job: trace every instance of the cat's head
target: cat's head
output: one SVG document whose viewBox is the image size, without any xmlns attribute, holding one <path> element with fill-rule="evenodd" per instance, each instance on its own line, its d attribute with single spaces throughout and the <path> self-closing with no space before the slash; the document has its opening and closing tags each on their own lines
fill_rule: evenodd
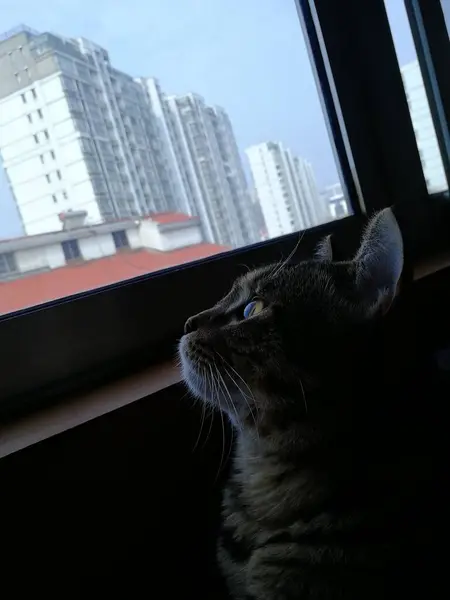
<svg viewBox="0 0 450 600">
<path fill-rule="evenodd" d="M 369 223 L 356 256 L 351 261 L 333 262 L 331 242 L 329 237 L 321 243 L 314 258 L 294 264 L 279 263 L 254 270 L 237 279 L 229 293 L 212 308 L 192 317 L 187 321 L 179 349 L 184 379 L 193 394 L 225 411 L 236 425 L 249 424 L 264 411 L 284 402 L 298 403 L 299 410 L 308 410 L 307 398 L 310 391 L 318 388 L 344 368 L 346 357 L 349 361 L 347 368 L 350 373 L 349 349 L 357 349 L 358 341 L 388 309 L 394 298 L 403 267 L 403 251 L 402 236 L 392 211 L 387 209 L 377 214 Z"/>
</svg>

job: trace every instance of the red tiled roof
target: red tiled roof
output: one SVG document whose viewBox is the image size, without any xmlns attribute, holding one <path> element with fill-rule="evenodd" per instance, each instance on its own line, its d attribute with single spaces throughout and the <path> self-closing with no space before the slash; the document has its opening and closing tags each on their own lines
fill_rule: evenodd
<svg viewBox="0 0 450 600">
<path fill-rule="evenodd" d="M 22 277 L 18 279 L 0 283 L 0 314 L 11 312 L 29 306 L 37 305 L 48 301 L 132 278 L 140 275 L 185 263 L 226 251 L 228 247 L 212 244 L 203 243 L 197 245 L 169 252 L 161 252 L 140 250 L 135 252 L 127 252 L 116 254 L 111 256 L 74 265 L 70 265 L 42 273 Z"/>
</svg>

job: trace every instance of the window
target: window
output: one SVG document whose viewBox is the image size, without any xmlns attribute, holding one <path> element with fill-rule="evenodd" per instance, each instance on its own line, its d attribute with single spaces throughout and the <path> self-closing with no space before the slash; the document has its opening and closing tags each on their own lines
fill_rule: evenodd
<svg viewBox="0 0 450 600">
<path fill-rule="evenodd" d="M 35 88 L 33 88 L 32 87 L 31 92 L 33 99 L 37 99 L 37 94 Z"/>
<path fill-rule="evenodd" d="M 46 139 L 47 140 L 49 140 L 49 134 L 47 130 L 43 130 L 45 131 L 43 132 Z"/>
<path fill-rule="evenodd" d="M 64 191 L 63 190 L 62 195 L 64 199 L 68 199 L 68 195 L 66 191 Z"/>
<path fill-rule="evenodd" d="M 50 174 L 46 174 L 45 176 L 48 183 L 52 182 L 51 181 L 51 177 Z"/>
<path fill-rule="evenodd" d="M 151 355 L 163 346 L 172 349 L 186 316 L 215 301 L 244 264 L 258 265 L 288 256 L 304 231 L 297 257 L 310 250 L 319 237 L 332 233 L 342 256 L 350 256 L 367 214 L 398 202 L 409 221 L 408 207 L 419 206 L 428 212 L 436 199 L 428 190 L 416 141 L 386 11 L 381 0 L 338 3 L 334 0 L 314 0 L 298 0 L 245 0 L 231 10 L 229 0 L 198 0 L 200 19 L 193 19 L 190 3 L 177 3 L 177 28 L 174 32 L 173 10 L 136 0 L 136 10 L 125 12 L 116 35 L 108 36 L 111 60 L 106 77 L 120 82 L 120 92 L 136 101 L 121 102 L 120 110 L 136 120 L 135 132 L 143 134 L 141 113 L 148 112 L 144 90 L 139 94 L 133 66 L 124 54 L 123 34 L 136 24 L 136 15 L 147 23 L 158 22 L 160 37 L 128 36 L 126 46 L 130 56 L 152 56 L 152 69 L 161 82 L 146 82 L 164 110 L 157 120 L 147 115 L 153 145 L 138 149 L 149 185 L 147 198 L 132 178 L 126 195 L 105 176 L 94 182 L 96 197 L 84 195 L 85 181 L 71 179 L 72 221 L 94 245 L 105 218 L 128 220 L 123 226 L 133 246 L 133 253 L 111 256 L 87 277 L 84 269 L 101 256 L 99 247 L 89 264 L 76 265 L 76 278 L 67 277 L 72 264 L 49 270 L 46 288 L 34 286 L 30 275 L 24 288 L 40 292 L 26 297 L 10 294 L 16 304 L 0 303 L 0 314 L 51 301 L 34 331 L 46 331 L 46 336 L 29 341 L 39 349 L 49 348 L 54 360 L 45 361 L 45 371 L 26 381 L 7 380 L 16 397 L 48 386 L 66 364 L 68 377 L 120 358 L 124 347 L 132 354 L 139 348 L 148 348 Z M 13 192 L 8 212 L 0 203 L 0 239 L 20 235 L 33 236 L 61 229 L 55 205 L 50 216 L 33 214 L 14 203 L 16 181 L 11 177 Z M 114 127 L 101 142 L 92 143 L 90 121 L 84 116 L 73 121 L 86 129 L 86 146 L 103 166 L 103 158 L 115 148 L 124 161 L 124 170 L 135 174 L 135 159 L 124 133 L 116 100 L 106 107 Z M 72 42 L 64 41 L 63 33 L 74 27 L 62 6 L 43 30 L 61 22 L 61 41 L 69 49 L 91 42 L 103 70 L 99 39 L 88 39 L 102 18 L 101 5 L 91 3 Z M 286 218 L 285 202 L 276 175 L 275 161 L 282 167 L 294 219 Z M 134 322 L 148 318 L 148 305 L 141 298 L 152 298 L 154 314 L 162 315 L 151 328 L 136 328 Z M 183 44 L 182 61 L 167 61 L 167 46 Z M 26 319 L 11 319 L 17 333 L 34 319 L 31 310 Z M 17 0 L 17 21 L 30 19 L 24 2 Z M 63 247 L 70 260 L 81 255 L 75 239 L 76 252 L 68 242 Z M 85 323 L 95 324 L 97 341 L 87 340 Z M 201 207 L 200 215 L 181 215 L 188 205 Z M 431 107 L 432 119 L 442 160 L 441 136 Z M 158 236 L 144 235 L 149 219 Z M 408 53 L 400 61 L 400 66 L 416 58 Z M 113 332 L 118 313 L 125 322 Z M 27 90 L 22 103 L 38 95 Z M 75 303 L 64 296 L 81 292 Z M 75 344 L 59 344 L 59 340 L 74 338 Z M 423 77 L 427 103 L 431 91 Z M 114 89 L 105 79 L 108 99 Z M 69 288 L 60 282 L 69 280 L 78 286 Z M 220 75 L 210 66 L 221 64 Z M 21 105 L 17 91 L 11 99 Z M 60 188 L 67 186 L 65 170 Z M 13 343 L 13 324 L 7 334 Z M 411 107 L 416 100 L 409 90 Z M 26 339 L 23 330 L 17 339 Z"/>
<path fill-rule="evenodd" d="M 17 272 L 17 267 L 14 254 L 10 252 L 5 253 L 0 253 L 0 281 L 1 278 L 14 273 Z"/>
<path fill-rule="evenodd" d="M 39 154 L 40 161 L 43 165 L 45 161 L 44 157 L 45 156 L 41 154 L 40 156 Z"/>
<path fill-rule="evenodd" d="M 414 128 L 416 139 L 421 141 L 422 149 L 420 155 L 424 174 L 429 192 L 441 191 L 448 188 L 439 142 L 438 132 L 436 130 L 431 106 L 424 79 L 420 58 L 417 51 L 412 28 L 417 25 L 413 20 L 413 14 L 408 12 L 405 3 L 394 0 L 384 0 L 400 65 L 403 83 Z"/>
<path fill-rule="evenodd" d="M 50 157 L 51 155 L 52 160 L 55 160 L 55 153 L 52 149 L 50 152 Z"/>
<path fill-rule="evenodd" d="M 56 195 L 53 194 L 52 197 L 53 203 L 57 204 L 55 203 L 57 203 L 57 199 Z"/>
<path fill-rule="evenodd" d="M 41 109 L 38 109 L 37 112 L 39 118 L 42 119 L 43 119 L 43 113 Z"/>
<path fill-rule="evenodd" d="M 112 235 L 116 249 L 118 250 L 122 248 L 129 247 L 129 243 L 127 235 L 125 231 L 123 230 L 119 230 L 121 231 L 116 231 L 112 232 Z"/>
<path fill-rule="evenodd" d="M 60 181 L 62 178 L 60 170 L 58 170 L 56 171 L 57 177 Z"/>
<path fill-rule="evenodd" d="M 38 134 L 33 134 L 33 137 L 36 144 L 39 144 L 39 139 Z"/>
<path fill-rule="evenodd" d="M 32 123 L 32 116 L 31 114 L 27 114 L 27 118 L 29 123 Z"/>
<path fill-rule="evenodd" d="M 68 240 L 61 243 L 63 251 L 66 261 L 80 259 L 81 255 L 78 240 Z"/>
<path fill-rule="evenodd" d="M 21 96 L 22 101 L 25 105 L 27 102 L 27 101 L 26 97 L 24 93 L 22 93 Z"/>
</svg>

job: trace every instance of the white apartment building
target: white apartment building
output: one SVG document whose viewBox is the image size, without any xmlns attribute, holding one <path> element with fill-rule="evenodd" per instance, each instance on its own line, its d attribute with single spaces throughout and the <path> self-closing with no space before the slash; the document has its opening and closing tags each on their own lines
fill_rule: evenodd
<svg viewBox="0 0 450 600">
<path fill-rule="evenodd" d="M 312 167 L 307 161 L 300 157 L 294 156 L 292 152 L 284 147 L 281 143 L 266 142 L 251 147 L 246 150 L 254 182 L 256 192 L 263 214 L 269 238 L 278 236 L 312 227 L 324 222 L 329 218 L 324 209 L 318 192 Z"/>
<path fill-rule="evenodd" d="M 437 139 L 419 65 L 417 61 L 414 61 L 401 68 L 402 76 L 418 147 L 428 189 L 430 193 L 441 191 L 448 188 Z"/>
<path fill-rule="evenodd" d="M 235 247 L 244 245 L 260 239 L 251 217 L 250 198 L 240 157 L 231 124 L 226 113 L 222 108 L 207 106 L 203 98 L 195 93 L 182 96 L 166 96 L 161 90 L 157 80 L 149 78 L 139 80 L 147 91 L 152 110 L 158 120 L 161 143 L 165 146 L 172 179 L 179 194 L 180 210 L 200 217 L 206 240 Z"/>
<path fill-rule="evenodd" d="M 166 172 L 166 162 L 157 139 L 156 124 L 142 87 L 129 76 L 112 68 L 107 51 L 84 39 L 67 39 L 47 33 L 40 34 L 24 27 L 4 35 L 0 45 L 0 151 L 4 168 L 19 210 L 25 232 L 31 234 L 54 230 L 58 223 L 58 213 L 67 210 L 86 210 L 90 222 L 175 209 L 177 200 Z"/>
<path fill-rule="evenodd" d="M 337 219 L 345 217 L 350 214 L 350 209 L 344 194 L 341 183 L 338 182 L 328 186 L 321 192 L 321 196 L 325 205 L 328 207 L 329 213 L 332 219 Z"/>
<path fill-rule="evenodd" d="M 224 110 L 207 106 L 199 95 L 166 98 L 155 79 L 134 78 L 112 67 L 106 50 L 83 38 L 68 39 L 48 33 L 39 34 L 25 26 L 0 36 L 0 155 L 26 234 L 32 235 L 55 230 L 60 224 L 58 214 L 65 210 L 86 210 L 88 223 L 93 223 L 166 211 L 177 211 L 199 216 L 206 240 L 235 247 L 259 240 L 251 215 L 250 199 L 240 158 L 230 122 Z"/>
</svg>

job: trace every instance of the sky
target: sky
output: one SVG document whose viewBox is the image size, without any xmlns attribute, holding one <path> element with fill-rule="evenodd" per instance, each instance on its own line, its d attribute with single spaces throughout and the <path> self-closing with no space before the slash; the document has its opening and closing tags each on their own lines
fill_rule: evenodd
<svg viewBox="0 0 450 600">
<path fill-rule="evenodd" d="M 153 76 L 158 78 L 164 91 L 171 94 L 181 94 L 193 91 L 203 96 L 208 103 L 223 106 L 229 114 L 241 154 L 247 146 L 269 140 L 279 141 L 312 163 L 319 189 L 338 181 L 337 170 L 310 62 L 294 0 L 94 0 L 46 0 L 37 11 L 36 0 L 0 0 L 0 21 L 4 32 L 22 23 L 40 31 L 48 31 L 68 37 L 85 37 L 108 49 L 113 66 L 136 76 Z M 402 0 L 386 0 L 400 63 L 404 64 L 416 58 Z M 19 219 L 4 176 L 0 173 L 0 237 L 10 237 L 21 234 Z"/>
</svg>

